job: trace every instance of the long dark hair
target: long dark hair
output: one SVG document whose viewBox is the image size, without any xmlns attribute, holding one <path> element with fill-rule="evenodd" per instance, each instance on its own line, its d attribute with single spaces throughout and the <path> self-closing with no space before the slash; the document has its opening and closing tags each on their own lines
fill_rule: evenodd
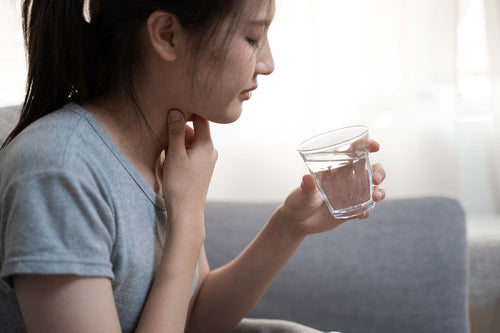
<svg viewBox="0 0 500 333">
<path fill-rule="evenodd" d="M 230 14 L 234 14 L 230 29 L 234 28 L 236 20 L 244 5 L 244 0 L 23 0 L 22 5 L 23 29 L 28 65 L 26 93 L 19 121 L 2 145 L 2 149 L 30 124 L 42 117 L 60 108 L 69 102 L 82 103 L 109 93 L 119 91 L 129 98 L 136 110 L 144 117 L 135 91 L 133 78 L 137 70 L 141 68 L 141 48 L 139 36 L 139 30 L 153 12 L 157 10 L 164 10 L 176 16 L 183 27 L 193 35 L 193 56 L 192 63 L 194 67 L 206 46 L 210 43 L 223 20 Z"/>
</svg>

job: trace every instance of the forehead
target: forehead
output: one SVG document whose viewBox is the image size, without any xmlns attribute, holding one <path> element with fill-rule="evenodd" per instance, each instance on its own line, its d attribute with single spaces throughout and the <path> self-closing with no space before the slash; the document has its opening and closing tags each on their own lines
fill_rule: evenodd
<svg viewBox="0 0 500 333">
<path fill-rule="evenodd" d="M 275 0 L 247 0 L 245 4 L 242 17 L 246 23 L 262 25 L 269 26 L 274 16 L 275 10 Z"/>
</svg>

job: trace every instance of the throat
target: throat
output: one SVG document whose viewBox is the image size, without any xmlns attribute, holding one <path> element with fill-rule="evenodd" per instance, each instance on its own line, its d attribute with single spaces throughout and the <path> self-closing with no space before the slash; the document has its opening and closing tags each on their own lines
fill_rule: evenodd
<svg viewBox="0 0 500 333">
<path fill-rule="evenodd" d="M 155 135 L 151 135 L 149 130 L 137 124 L 140 121 L 134 113 L 114 108 L 104 108 L 98 103 L 90 102 L 82 105 L 85 109 L 89 111 L 111 139 L 123 155 L 146 181 L 152 189 L 159 197 L 163 198 L 162 187 L 164 152 L 158 139 Z"/>
</svg>

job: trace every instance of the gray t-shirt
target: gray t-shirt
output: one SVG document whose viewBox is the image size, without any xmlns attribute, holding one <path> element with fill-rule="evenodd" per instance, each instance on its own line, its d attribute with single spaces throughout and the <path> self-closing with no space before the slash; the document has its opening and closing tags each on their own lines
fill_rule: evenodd
<svg viewBox="0 0 500 333">
<path fill-rule="evenodd" d="M 12 284 L 12 275 L 23 273 L 52 274 L 74 274 L 82 276 L 105 276 L 111 279 L 115 301 L 123 332 L 133 331 L 138 322 L 161 258 L 168 227 L 165 205 L 145 180 L 124 156 L 91 114 L 76 104 L 69 103 L 65 107 L 38 120 L 23 131 L 0 154 L 0 278 L 0 332 L 16 332 L 25 330 Z M 193 292 L 199 276 L 197 270 L 193 282 Z"/>
</svg>

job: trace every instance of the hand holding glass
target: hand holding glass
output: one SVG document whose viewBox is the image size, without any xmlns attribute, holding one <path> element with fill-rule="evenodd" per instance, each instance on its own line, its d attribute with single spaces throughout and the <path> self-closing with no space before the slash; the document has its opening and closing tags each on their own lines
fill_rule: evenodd
<svg viewBox="0 0 500 333">
<path fill-rule="evenodd" d="M 372 170 L 368 151 L 369 135 L 368 128 L 364 126 L 353 126 L 330 131 L 311 138 L 300 144 L 297 148 L 315 181 L 318 188 L 324 198 L 330 212 L 336 219 L 345 219 L 355 217 L 376 206 L 373 200 Z"/>
</svg>

